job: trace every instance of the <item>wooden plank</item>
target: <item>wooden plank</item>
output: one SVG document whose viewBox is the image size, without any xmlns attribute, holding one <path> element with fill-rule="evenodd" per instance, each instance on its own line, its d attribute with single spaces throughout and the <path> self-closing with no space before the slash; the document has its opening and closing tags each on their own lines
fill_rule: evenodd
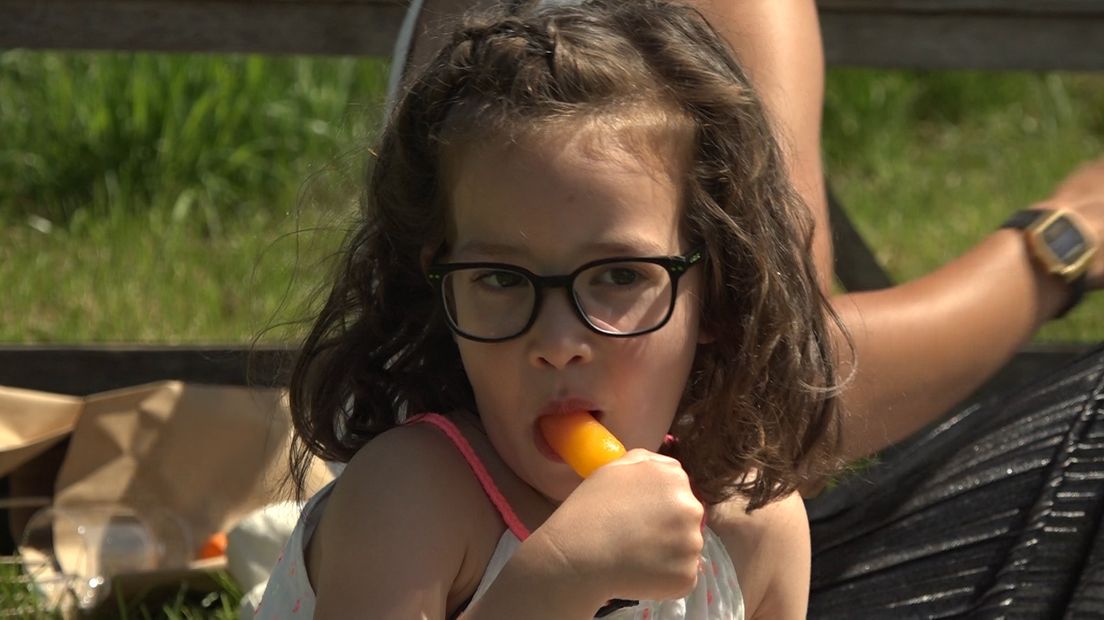
<svg viewBox="0 0 1104 620">
<path fill-rule="evenodd" d="M 268 345 L 252 348 L 244 345 L 210 346 L 136 345 L 69 346 L 58 345 L 0 345 L 0 385 L 76 395 L 83 395 L 155 381 L 171 379 L 212 384 L 269 386 L 286 384 L 295 352 L 291 346 Z M 1092 350 L 1092 345 L 1081 343 L 1061 344 L 1030 344 L 1006 367 L 968 400 L 973 401 L 1014 387 L 1044 375 Z"/>
<path fill-rule="evenodd" d="M 932 13 L 955 14 L 979 13 L 998 14 L 1041 14 L 1058 15 L 1081 14 L 1097 14 L 1104 13 L 1104 7 L 1100 0 L 818 0 L 817 3 L 821 10 L 842 11 L 874 11 L 900 13 Z"/>
<path fill-rule="evenodd" d="M 352 55 L 389 55 L 403 15 L 406 0 L 0 0 L 0 48 L 106 49 L 123 50 L 239 52 Z M 819 0 L 828 63 L 839 66 L 944 68 L 1104 70 L 1104 0 Z"/>
<path fill-rule="evenodd" d="M 0 345 L 0 385 L 4 385 L 71 395 L 83 395 L 160 380 L 174 379 L 198 383 L 267 386 L 285 384 L 295 351 L 289 346 L 270 345 L 251 347 L 247 345 L 207 346 L 134 345 L 72 346 L 41 345 Z"/>
<path fill-rule="evenodd" d="M 832 235 L 833 253 L 833 270 L 836 277 L 846 291 L 851 292 L 878 290 L 893 287 L 893 281 L 851 221 L 829 184 L 828 193 L 829 223 Z"/>
<path fill-rule="evenodd" d="M 831 65 L 894 68 L 1016 70 L 1102 70 L 1104 64 L 1104 11 L 1066 16 L 1046 14 L 1023 15 L 961 14 L 833 11 L 822 9 L 821 20 L 825 43 L 826 60 Z"/>
<path fill-rule="evenodd" d="M 29 48 L 123 50 L 190 52 L 345 55 L 391 55 L 394 39 L 403 18 L 406 3 L 399 0 L 252 0 L 248 1 L 204 0 L 0 0 L 0 48 L 23 47 Z"/>
</svg>

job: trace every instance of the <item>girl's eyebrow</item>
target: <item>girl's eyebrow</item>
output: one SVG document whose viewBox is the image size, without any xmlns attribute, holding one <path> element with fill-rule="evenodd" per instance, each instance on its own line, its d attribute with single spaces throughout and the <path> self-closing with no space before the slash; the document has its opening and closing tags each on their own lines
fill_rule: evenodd
<svg viewBox="0 0 1104 620">
<path fill-rule="evenodd" d="M 622 240 L 613 240 L 600 242 L 588 245 L 586 249 L 599 253 L 612 255 L 646 257 L 673 254 L 679 254 L 678 248 L 670 249 L 653 240 L 629 238 Z"/>
</svg>

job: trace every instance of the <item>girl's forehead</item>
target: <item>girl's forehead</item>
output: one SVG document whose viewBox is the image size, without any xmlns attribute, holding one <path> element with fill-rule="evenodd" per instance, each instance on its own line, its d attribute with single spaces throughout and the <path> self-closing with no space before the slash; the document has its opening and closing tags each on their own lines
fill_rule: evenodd
<svg viewBox="0 0 1104 620">
<path fill-rule="evenodd" d="M 541 158 L 564 152 L 584 158 L 607 159 L 611 155 L 639 160 L 652 167 L 667 167 L 673 164 L 686 164 L 690 161 L 696 126 L 690 117 L 666 105 L 637 103 L 603 110 L 585 111 L 557 117 L 526 119 L 492 116 L 482 123 L 472 120 L 451 130 L 442 154 L 445 171 L 454 175 L 464 162 L 464 157 L 474 150 L 500 152 L 510 156 L 517 154 Z"/>
<path fill-rule="evenodd" d="M 543 254 L 588 252 L 601 254 L 600 247 L 616 247 L 647 254 L 678 252 L 681 227 L 685 161 L 678 144 L 626 139 L 622 137 L 579 132 L 565 135 L 544 134 L 528 139 L 497 143 L 488 139 L 453 151 L 448 191 L 451 244 L 457 259 L 491 259 L 482 250 L 469 252 L 468 248 L 498 247 L 502 253 Z"/>
</svg>

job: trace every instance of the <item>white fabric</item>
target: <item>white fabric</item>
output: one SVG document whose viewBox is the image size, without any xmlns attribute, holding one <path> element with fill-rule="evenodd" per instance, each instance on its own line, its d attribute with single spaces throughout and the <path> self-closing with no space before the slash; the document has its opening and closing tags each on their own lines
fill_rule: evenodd
<svg viewBox="0 0 1104 620">
<path fill-rule="evenodd" d="M 332 490 L 335 480 L 324 487 L 306 503 L 284 548 L 277 558 L 260 601 L 254 608 L 254 618 L 286 618 L 293 614 L 306 618 L 313 618 L 316 598 L 305 569 L 304 552 L 321 516 L 324 501 Z M 245 610 L 243 605 L 242 617 L 248 617 Z"/>
<path fill-rule="evenodd" d="M 705 541 L 697 584 L 694 590 L 685 598 L 661 601 L 642 601 L 635 606 L 617 610 L 603 618 L 613 620 L 744 620 L 744 608 L 742 595 L 731 559 L 719 538 L 707 527 L 703 532 Z M 520 544 L 515 535 L 508 530 L 502 536 L 473 598 L 478 599 L 484 594 Z"/>
<path fill-rule="evenodd" d="M 227 569 L 238 585 L 245 591 L 251 590 L 257 585 L 267 580 L 271 569 L 294 529 L 303 505 L 295 502 L 283 502 L 262 508 L 246 516 L 227 532 Z"/>
</svg>

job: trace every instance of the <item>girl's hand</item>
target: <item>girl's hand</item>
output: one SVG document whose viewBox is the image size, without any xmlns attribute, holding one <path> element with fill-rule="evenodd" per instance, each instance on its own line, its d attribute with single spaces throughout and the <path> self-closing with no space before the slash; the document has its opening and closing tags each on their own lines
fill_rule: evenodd
<svg viewBox="0 0 1104 620">
<path fill-rule="evenodd" d="M 692 493 L 687 475 L 676 460 L 643 449 L 634 449 L 619 459 L 599 469 L 578 487 L 532 536 L 542 536 L 558 552 L 567 569 L 574 572 L 596 600 L 604 601 L 611 598 L 661 600 L 683 596 L 695 587 L 703 542 L 702 529 L 704 508 Z"/>
</svg>

